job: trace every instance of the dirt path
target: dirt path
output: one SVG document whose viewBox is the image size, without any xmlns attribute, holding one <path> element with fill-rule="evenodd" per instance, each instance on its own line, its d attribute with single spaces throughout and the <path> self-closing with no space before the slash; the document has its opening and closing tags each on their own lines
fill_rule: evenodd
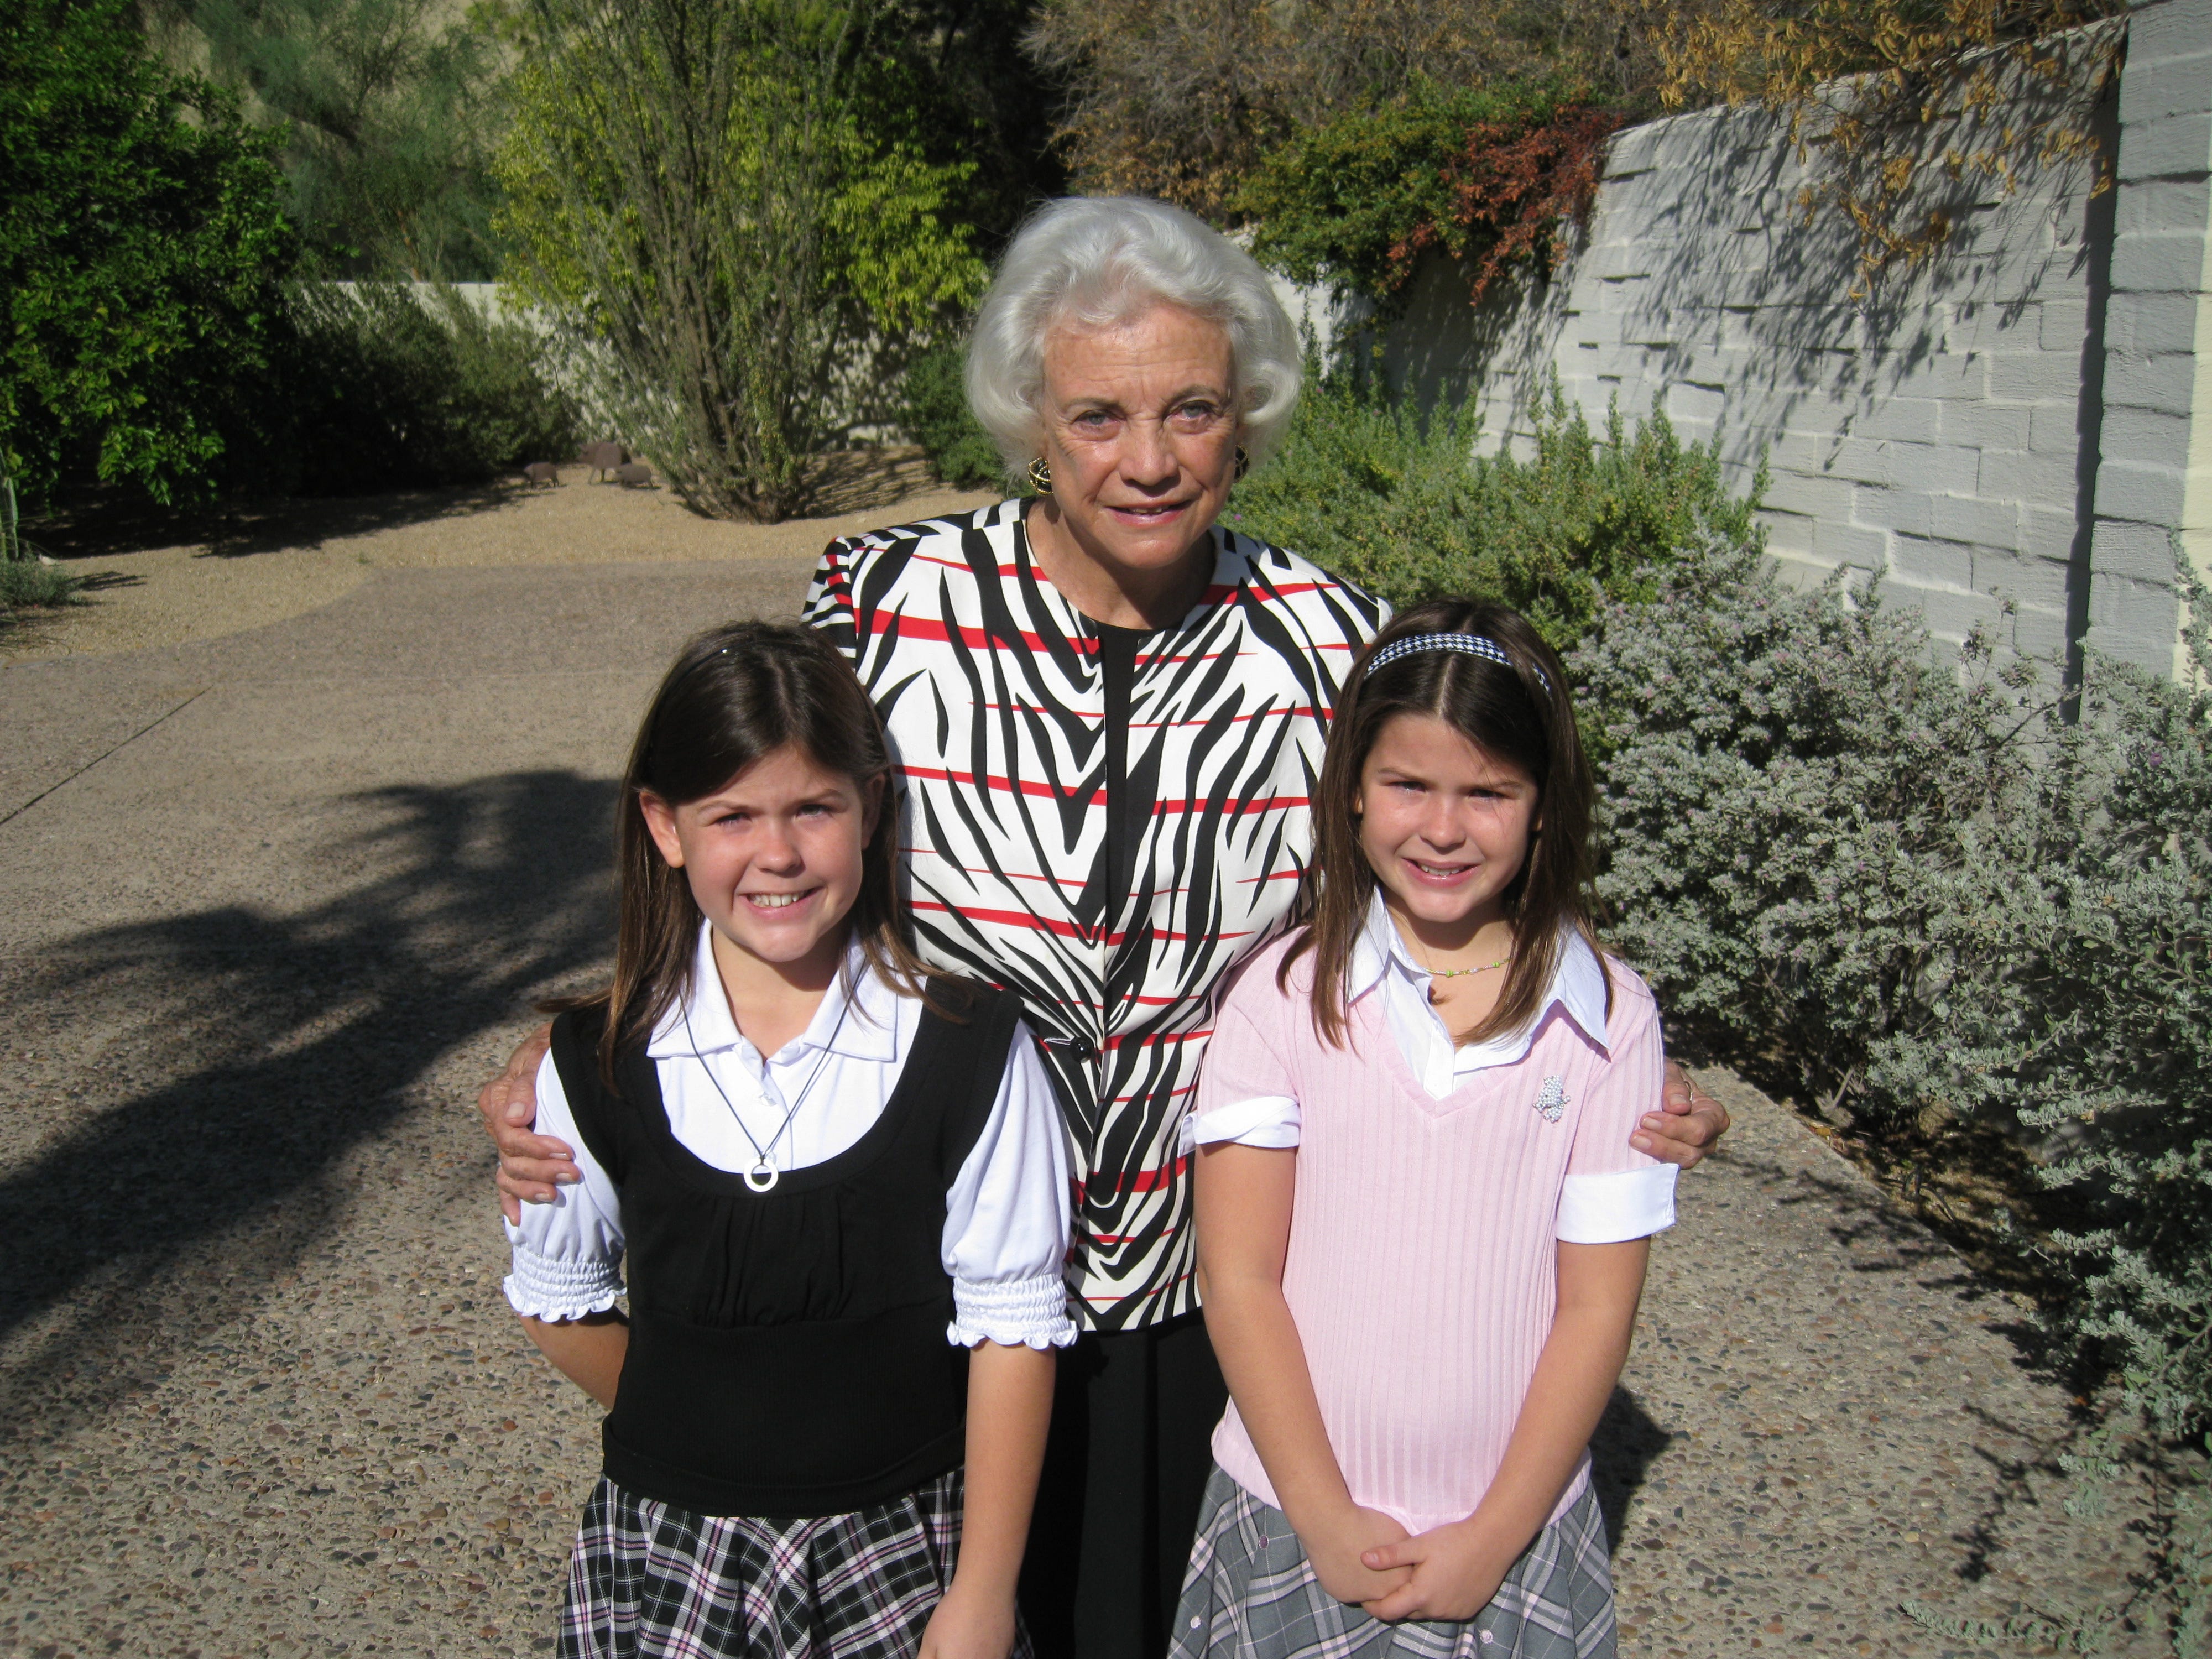
<svg viewBox="0 0 2212 1659">
<path fill-rule="evenodd" d="M 498 1294 L 503 1255 L 470 1094 L 549 991 L 587 981 L 604 964 L 610 781 L 640 698 L 678 639 L 720 616 L 792 612 L 821 531 L 793 550 L 588 562 L 571 543 L 533 562 L 410 558 L 410 546 L 461 547 L 483 526 L 459 513 L 389 529 L 350 592 L 266 625 L 0 669 L 0 722 L 21 742 L 0 765 L 0 1656 L 542 1653 L 576 1511 L 595 1464 L 595 1413 L 526 1349 Z M 1599 1447 L 1629 1655 L 1966 1654 L 1898 1611 L 1909 1600 L 1956 1619 L 2125 1597 L 2136 1551 L 2126 1502 L 2094 1523 L 2065 1515 L 2049 1463 L 2068 1432 L 2068 1401 L 2023 1370 L 2010 1330 L 2023 1321 L 1778 1107 L 1715 1074 L 1741 1121 L 1723 1159 L 1685 1181 L 1682 1225 L 1659 1243 L 1636 1355 Z M 551 506 L 498 504 L 493 523 L 542 529 L 526 513 L 581 512 L 577 489 Z M 183 597 L 172 615 L 220 613 L 216 600 Z M 229 580 L 201 558 L 173 580 Z"/>
</svg>

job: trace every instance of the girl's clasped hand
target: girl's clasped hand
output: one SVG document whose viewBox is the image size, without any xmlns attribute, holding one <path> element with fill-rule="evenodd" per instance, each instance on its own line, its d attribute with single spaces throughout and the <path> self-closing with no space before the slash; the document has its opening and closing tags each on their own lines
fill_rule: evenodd
<svg viewBox="0 0 2212 1659">
<path fill-rule="evenodd" d="M 1590 922 L 1588 836 L 1593 793 L 1560 661 L 1525 620 L 1504 607 L 1449 601 L 1423 605 L 1391 623 L 1353 668 L 1334 722 L 1315 802 L 1316 860 L 1291 937 L 1256 957 L 1224 1000 L 1186 1136 L 1195 1151 L 1199 1265 L 1207 1322 L 1232 1397 L 1172 1639 L 1175 1659 L 1281 1659 L 1390 1651 L 1406 1620 L 1431 1626 L 1419 1650 L 1547 1658 L 1613 1653 L 1614 1625 L 1602 1522 L 1589 1486 L 1587 1443 L 1625 1362 L 1651 1235 L 1673 1222 L 1673 1169 L 1631 1149 L 1629 1133 L 1661 1097 L 1663 1056 L 1653 1000 L 1635 975 L 1597 946 Z M 1417 1287 L 1410 1305 L 1386 1287 Z"/>
</svg>

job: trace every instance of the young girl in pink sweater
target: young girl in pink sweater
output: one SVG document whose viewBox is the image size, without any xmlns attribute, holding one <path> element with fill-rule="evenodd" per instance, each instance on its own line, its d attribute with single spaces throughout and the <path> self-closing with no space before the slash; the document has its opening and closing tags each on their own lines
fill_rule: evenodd
<svg viewBox="0 0 2212 1659">
<path fill-rule="evenodd" d="M 1626 1360 L 1651 1234 L 1673 1223 L 1673 1168 L 1631 1150 L 1628 1136 L 1662 1097 L 1662 1048 L 1656 1007 L 1641 980 L 1598 947 L 1591 930 L 1587 843 L 1594 791 L 1560 661 L 1523 617 L 1501 606 L 1443 600 L 1401 615 L 1352 670 L 1314 801 L 1317 850 L 1301 930 L 1253 959 L 1222 1007 L 1186 1134 L 1195 1149 L 1199 1268 L 1208 1328 L 1232 1393 L 1174 1633 L 1173 1659 L 1412 1654 L 1428 1659 L 1590 1659 L 1616 1648 L 1606 1534 L 1589 1480 L 1588 1441 Z"/>
</svg>

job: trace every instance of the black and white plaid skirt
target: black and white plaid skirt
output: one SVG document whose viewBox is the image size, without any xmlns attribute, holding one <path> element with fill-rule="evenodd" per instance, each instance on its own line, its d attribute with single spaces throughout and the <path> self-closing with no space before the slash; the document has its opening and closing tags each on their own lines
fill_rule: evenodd
<svg viewBox="0 0 2212 1659">
<path fill-rule="evenodd" d="M 962 1475 L 957 1468 L 890 1502 L 849 1514 L 803 1520 L 707 1517 L 635 1496 L 602 1476 L 587 1502 L 572 1554 L 556 1649 L 563 1659 L 911 1659 L 956 1568 L 961 1527 Z M 1027 1637 L 1018 1631 L 1013 1659 L 1030 1659 Z"/>
<path fill-rule="evenodd" d="M 1562 1516 L 1544 1528 L 1514 1566 L 1490 1604 L 1473 1621 L 1382 1623 L 1356 1606 L 1340 1602 L 1322 1588 L 1295 1534 L 1281 1511 L 1259 1502 L 1217 1466 L 1209 1484 L 1171 1639 L 1170 1659 L 1614 1659 L 1616 1629 L 1604 1522 L 1595 1496 L 1586 1490 Z"/>
</svg>

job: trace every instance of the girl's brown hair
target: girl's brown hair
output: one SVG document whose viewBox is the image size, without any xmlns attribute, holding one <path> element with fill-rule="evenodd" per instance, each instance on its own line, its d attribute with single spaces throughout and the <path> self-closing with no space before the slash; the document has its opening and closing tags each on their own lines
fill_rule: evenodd
<svg viewBox="0 0 2212 1659">
<path fill-rule="evenodd" d="M 847 661 L 817 634 L 807 628 L 744 622 L 720 625 L 690 641 L 662 680 L 642 720 L 623 775 L 617 835 L 618 929 L 613 983 L 596 994 L 546 1004 L 547 1012 L 604 1006 L 611 1010 L 609 1039 L 600 1042 L 601 1078 L 612 1091 L 617 1058 L 643 1048 L 662 1017 L 690 993 L 702 916 L 684 872 L 667 865 L 651 836 L 639 800 L 647 792 L 675 806 L 705 799 L 773 751 L 794 746 L 817 767 L 845 776 L 864 793 L 871 780 L 884 781 L 877 822 L 865 848 L 861 884 L 848 920 L 870 968 L 888 983 L 927 999 L 931 976 L 911 950 L 896 866 L 897 809 L 886 739 L 879 716 Z"/>
<path fill-rule="evenodd" d="M 1514 953 L 1506 981 L 1491 1013 L 1457 1042 L 1477 1042 L 1519 1030 L 1532 1019 L 1557 968 L 1562 931 L 1572 927 L 1596 949 L 1588 850 L 1595 793 L 1591 772 L 1579 738 L 1565 672 L 1556 653 L 1522 615 L 1501 605 L 1445 599 L 1420 605 L 1395 617 L 1354 663 L 1333 720 L 1314 807 L 1316 856 L 1302 884 L 1297 919 L 1306 925 L 1278 967 L 1279 988 L 1306 951 L 1314 951 L 1313 1012 L 1317 1031 L 1331 1044 L 1342 1046 L 1348 1014 L 1348 976 L 1353 949 L 1364 925 L 1377 880 L 1360 848 L 1357 802 L 1365 763 L 1385 726 L 1401 714 L 1439 719 L 1493 758 L 1522 768 L 1537 785 L 1536 824 L 1524 866 L 1504 892 Z M 1510 659 L 1510 666 L 1457 648 L 1422 649 L 1369 666 L 1397 641 L 1428 635 L 1471 635 L 1492 641 Z"/>
</svg>

